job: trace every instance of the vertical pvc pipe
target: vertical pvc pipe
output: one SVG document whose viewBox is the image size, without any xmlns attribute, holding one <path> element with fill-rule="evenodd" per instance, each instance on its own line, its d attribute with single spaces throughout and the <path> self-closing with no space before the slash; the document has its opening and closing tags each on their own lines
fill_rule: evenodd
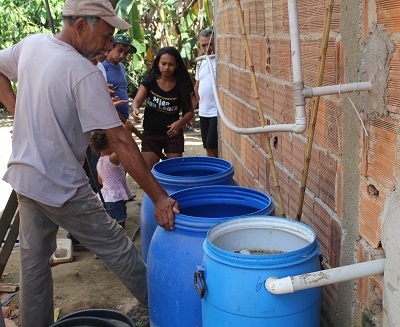
<svg viewBox="0 0 400 327">
<path fill-rule="evenodd" d="M 305 189 L 307 184 L 309 165 L 311 158 L 312 147 L 314 136 L 317 115 L 319 103 L 319 96 L 314 97 L 310 121 L 309 136 L 307 142 L 307 146 L 304 161 L 304 166 L 300 191 L 298 208 L 298 212 L 296 218 L 299 222 L 301 220 L 302 210 L 304 201 L 305 193 Z M 332 14 L 333 5 L 334 1 L 330 0 L 326 13 L 324 21 L 324 28 L 323 37 L 321 42 L 320 57 L 318 73 L 317 80 L 317 86 L 321 86 L 322 84 L 325 65 L 326 55 L 327 50 L 328 46 L 329 36 Z M 304 95 L 304 89 L 303 92 Z"/>
<path fill-rule="evenodd" d="M 245 47 L 246 57 L 250 72 L 252 84 L 256 102 L 259 115 L 260 122 L 262 125 L 266 125 L 262 109 L 255 72 L 247 36 L 243 15 L 243 11 L 241 7 L 240 0 L 236 0 L 238 18 L 240 22 L 242 33 L 242 39 L 244 43 Z M 264 139 L 264 144 L 267 154 L 269 165 L 273 179 L 276 195 L 277 195 L 280 213 L 280 216 L 286 217 L 286 214 L 281 193 L 281 190 L 277 173 L 275 163 L 271 146 L 270 137 L 268 133 L 263 133 L 262 136 Z"/>
<path fill-rule="evenodd" d="M 303 94 L 304 85 L 301 62 L 300 39 L 298 21 L 298 15 L 297 0 L 289 0 L 288 3 L 289 23 L 290 31 L 291 48 L 292 70 L 293 78 L 294 100 L 295 107 L 296 113 L 296 127 L 293 131 L 296 133 L 304 131 L 304 127 L 307 123 L 307 119 L 305 113 L 305 98 Z"/>
<path fill-rule="evenodd" d="M 297 11 L 298 13 L 297 4 L 297 0 L 289 0 L 288 3 L 289 25 L 290 29 L 291 51 L 293 76 L 293 82 L 295 83 L 299 82 L 303 83 L 303 77 L 301 63 L 300 41 Z"/>
</svg>

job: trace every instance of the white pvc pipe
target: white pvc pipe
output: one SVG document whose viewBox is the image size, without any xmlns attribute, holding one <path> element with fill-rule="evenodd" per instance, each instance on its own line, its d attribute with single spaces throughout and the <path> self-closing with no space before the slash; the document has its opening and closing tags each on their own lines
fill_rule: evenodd
<svg viewBox="0 0 400 327">
<path fill-rule="evenodd" d="M 245 128 L 241 128 L 234 125 L 225 115 L 222 108 L 220 103 L 214 74 L 212 73 L 211 76 L 211 80 L 215 99 L 218 111 L 220 117 L 224 123 L 228 128 L 236 133 L 241 134 L 251 134 L 266 133 L 282 131 L 283 132 L 293 132 L 296 128 L 296 124 L 283 124 L 269 125 L 257 127 Z M 213 67 L 209 56 L 206 55 L 196 58 L 196 61 L 203 60 L 205 59 L 208 63 L 210 71 L 213 72 Z"/>
<path fill-rule="evenodd" d="M 231 130 L 239 134 L 252 134 L 278 132 L 287 132 L 302 133 L 306 130 L 307 124 L 307 120 L 305 112 L 305 98 L 302 92 L 304 86 L 301 63 L 300 39 L 299 32 L 297 10 L 297 0 L 289 0 L 288 3 L 291 48 L 293 72 L 294 90 L 294 98 L 296 114 L 295 115 L 295 124 L 279 124 L 248 128 L 241 128 L 234 125 L 225 115 L 219 101 L 218 91 L 215 80 L 215 75 L 211 73 L 211 78 L 214 95 L 219 115 L 226 126 Z M 213 68 L 209 56 L 206 55 L 196 58 L 196 61 L 207 59 L 210 71 L 213 72 Z"/>
<path fill-rule="evenodd" d="M 278 124 L 247 128 L 241 128 L 234 125 L 225 115 L 221 106 L 212 65 L 210 58 L 216 55 L 207 56 L 206 55 L 196 58 L 196 61 L 207 60 L 211 74 L 211 79 L 214 95 L 216 102 L 218 113 L 221 119 L 228 128 L 234 132 L 240 134 L 253 134 L 277 132 L 291 132 L 299 134 L 305 132 L 307 125 L 307 119 L 305 111 L 305 99 L 318 95 L 322 95 L 346 93 L 356 91 L 372 90 L 372 86 L 371 82 L 367 82 L 347 84 L 342 84 L 334 86 L 309 88 L 304 88 L 304 85 L 301 62 L 300 39 L 298 20 L 298 15 L 297 0 L 288 0 L 289 25 L 290 29 L 291 51 L 293 82 L 295 113 L 295 124 Z"/>
<path fill-rule="evenodd" d="M 290 31 L 291 50 L 293 77 L 293 82 L 295 83 L 299 82 L 303 83 L 303 78 L 301 62 L 300 39 L 298 23 L 298 19 L 297 0 L 289 0 L 288 3 L 289 25 Z"/>
<path fill-rule="evenodd" d="M 275 277 L 270 277 L 266 280 L 265 287 L 268 291 L 274 294 L 288 294 L 297 291 L 331 284 L 346 281 L 365 277 L 373 275 L 381 274 L 384 272 L 385 258 L 376 260 L 349 265 L 341 267 L 318 271 L 301 275 L 287 277 L 279 279 Z"/>
<path fill-rule="evenodd" d="M 303 89 L 303 94 L 306 98 L 310 98 L 314 96 L 318 96 L 335 94 L 348 93 L 362 91 L 368 91 L 372 89 L 372 84 L 369 80 L 368 82 L 360 82 L 345 84 L 334 85 L 330 86 L 316 87 L 311 88 L 307 87 Z"/>
<path fill-rule="evenodd" d="M 302 133 L 306 130 L 307 124 L 307 120 L 305 112 L 305 98 L 302 93 L 302 91 L 304 88 L 304 83 L 302 71 L 301 58 L 300 39 L 300 35 L 298 21 L 298 15 L 297 0 L 289 0 L 288 3 L 289 25 L 290 32 L 291 50 L 292 69 L 293 81 L 294 98 L 295 112 L 295 119 L 296 123 L 293 129 L 293 133 Z"/>
</svg>

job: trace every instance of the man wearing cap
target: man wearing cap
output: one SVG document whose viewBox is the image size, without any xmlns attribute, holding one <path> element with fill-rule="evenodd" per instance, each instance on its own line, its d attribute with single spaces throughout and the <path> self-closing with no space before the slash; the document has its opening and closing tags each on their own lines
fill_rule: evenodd
<svg viewBox="0 0 400 327">
<path fill-rule="evenodd" d="M 10 48 L 0 51 L 0 100 L 14 116 L 12 152 L 3 180 L 9 183 L 17 193 L 19 202 L 20 230 L 19 234 L 21 263 L 20 292 L 21 327 L 46 327 L 53 324 L 53 292 L 51 270 L 49 259 L 56 249 L 56 236 L 59 226 L 73 234 L 81 243 L 95 254 L 116 274 L 135 297 L 142 303 L 147 303 L 146 268 L 137 250 L 125 232 L 105 211 L 101 203 L 90 187 L 83 168 L 85 154 L 91 130 L 103 130 L 126 170 L 138 183 L 154 202 L 154 215 L 160 226 L 170 230 L 174 225 L 174 214 L 179 212 L 177 203 L 169 197 L 150 172 L 130 134 L 124 129 L 109 95 L 108 88 L 101 72 L 90 60 L 111 48 L 111 38 L 115 28 L 127 30 L 131 26 L 117 16 L 108 0 L 66 0 L 63 10 L 64 27 L 57 35 L 31 35 Z M 11 81 L 18 82 L 18 94 L 13 91 Z"/>
<path fill-rule="evenodd" d="M 103 66 L 106 73 L 105 78 L 106 76 L 107 83 L 111 85 L 111 89 L 117 90 L 114 96 L 118 96 L 122 100 L 128 100 L 128 93 L 127 89 L 128 85 L 126 77 L 126 70 L 124 64 L 121 62 L 130 54 L 136 52 L 135 47 L 131 44 L 131 40 L 129 36 L 122 34 L 118 34 L 113 37 L 113 46 L 112 50 L 108 54 L 107 59 L 102 62 L 99 66 Z M 129 104 L 128 102 L 124 104 L 117 107 L 117 110 L 124 119 L 128 119 L 130 111 Z"/>
</svg>

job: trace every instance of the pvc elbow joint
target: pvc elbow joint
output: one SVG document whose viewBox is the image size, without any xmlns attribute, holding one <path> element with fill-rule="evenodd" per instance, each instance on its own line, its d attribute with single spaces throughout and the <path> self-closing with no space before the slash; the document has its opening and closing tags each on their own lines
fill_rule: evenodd
<svg viewBox="0 0 400 327">
<path fill-rule="evenodd" d="M 265 281 L 265 287 L 270 293 L 277 294 L 284 294 L 293 293 L 294 289 L 292 281 L 290 276 L 283 278 L 279 278 L 272 276 Z"/>
<path fill-rule="evenodd" d="M 296 122 L 293 128 L 293 133 L 299 134 L 303 133 L 306 129 L 307 125 L 307 121 L 306 117 L 300 117 L 296 118 Z"/>
</svg>

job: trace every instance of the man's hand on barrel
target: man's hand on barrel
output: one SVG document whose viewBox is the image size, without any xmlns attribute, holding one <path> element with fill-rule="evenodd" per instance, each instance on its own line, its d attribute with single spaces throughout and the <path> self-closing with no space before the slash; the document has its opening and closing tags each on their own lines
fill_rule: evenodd
<svg viewBox="0 0 400 327">
<path fill-rule="evenodd" d="M 154 203 L 154 215 L 157 222 L 160 226 L 168 230 L 174 228 L 174 222 L 175 214 L 180 213 L 179 206 L 178 202 L 173 199 L 167 195 L 162 195 L 158 197 Z"/>
</svg>

